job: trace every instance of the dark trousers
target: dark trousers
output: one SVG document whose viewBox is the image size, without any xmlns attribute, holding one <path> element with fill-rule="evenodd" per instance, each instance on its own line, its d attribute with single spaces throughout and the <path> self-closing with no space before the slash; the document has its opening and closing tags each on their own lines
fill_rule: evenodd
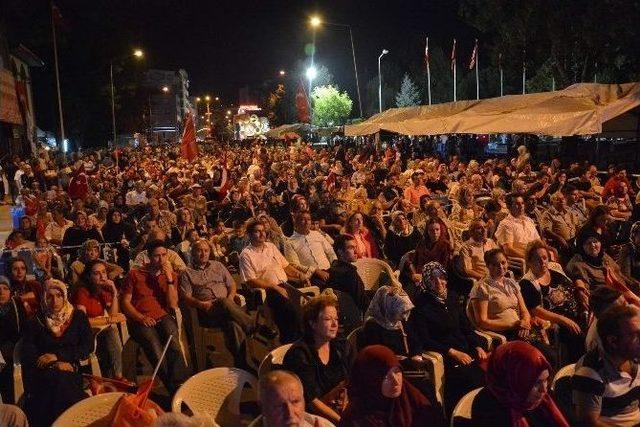
<svg viewBox="0 0 640 427">
<path fill-rule="evenodd" d="M 178 340 L 178 329 L 176 321 L 171 315 L 166 315 L 157 320 L 156 326 L 151 327 L 147 327 L 137 322 L 129 322 L 129 329 L 131 336 L 142 348 L 150 363 L 155 367 L 159 360 L 166 342 L 170 335 L 173 335 L 165 357 L 157 373 L 170 394 L 174 394 L 177 389 L 188 377 L 188 372 Z"/>
<path fill-rule="evenodd" d="M 254 328 L 254 319 L 239 306 L 234 302 L 226 298 L 215 300 L 209 311 L 205 312 L 198 309 L 198 318 L 201 325 L 207 327 L 221 327 L 224 332 L 227 346 L 232 353 L 236 355 L 239 351 L 241 346 L 233 325 L 236 323 L 245 334 L 250 334 Z"/>
<path fill-rule="evenodd" d="M 300 294 L 292 287 L 285 287 L 290 298 L 286 298 L 276 291 L 272 289 L 267 289 L 266 305 L 271 309 L 273 318 L 280 332 L 280 340 L 281 344 L 291 343 L 302 337 L 302 314 L 300 304 L 293 299 L 298 298 Z"/>
<path fill-rule="evenodd" d="M 466 365 L 459 364 L 453 361 L 445 354 L 445 382 L 444 393 L 445 407 L 448 415 L 450 415 L 458 401 L 467 393 L 485 384 L 485 374 L 476 361 Z"/>
</svg>

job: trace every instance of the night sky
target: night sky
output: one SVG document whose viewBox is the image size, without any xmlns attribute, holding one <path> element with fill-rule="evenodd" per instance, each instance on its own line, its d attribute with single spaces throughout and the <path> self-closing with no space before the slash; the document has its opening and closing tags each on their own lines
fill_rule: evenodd
<svg viewBox="0 0 640 427">
<path fill-rule="evenodd" d="M 145 49 L 146 57 L 141 67 L 167 69 L 185 68 L 189 75 L 192 95 L 209 94 L 222 97 L 224 104 L 237 103 L 239 88 L 246 86 L 255 87 L 269 79 L 276 79 L 280 68 L 291 72 L 297 64 L 308 59 L 304 48 L 312 39 L 312 31 L 307 21 L 314 12 L 327 21 L 351 25 L 353 29 L 361 88 L 377 74 L 377 57 L 383 47 L 391 51 L 384 60 L 394 62 L 399 68 L 406 68 L 423 60 L 425 35 L 430 35 L 430 45 L 449 51 L 452 38 L 457 36 L 463 57 L 469 55 L 475 34 L 457 18 L 458 6 L 457 1 L 438 1 L 380 0 L 356 1 L 342 0 L 309 2 L 263 0 L 251 2 L 224 0 L 199 1 L 195 0 L 57 0 L 57 4 L 63 16 L 65 28 L 61 30 L 61 53 L 63 92 L 73 91 L 76 97 L 91 103 L 101 103 L 100 86 L 106 84 L 109 58 L 127 54 L 134 47 Z M 56 128 L 55 92 L 48 3 L 42 0 L 1 0 L 12 45 L 22 41 L 45 61 L 45 67 L 33 73 L 39 127 L 52 130 Z M 340 87 L 348 91 L 356 99 L 351 52 L 347 29 L 324 27 L 317 30 L 315 62 L 326 65 Z"/>
</svg>

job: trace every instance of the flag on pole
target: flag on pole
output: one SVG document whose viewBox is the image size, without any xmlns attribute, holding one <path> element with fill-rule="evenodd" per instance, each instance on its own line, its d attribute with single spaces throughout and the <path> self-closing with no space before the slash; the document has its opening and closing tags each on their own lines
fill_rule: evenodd
<svg viewBox="0 0 640 427">
<path fill-rule="evenodd" d="M 527 49 L 523 50 L 523 64 L 522 83 L 522 94 L 526 94 L 526 50 Z"/>
<path fill-rule="evenodd" d="M 304 123 L 310 123 L 310 107 L 309 100 L 303 86 L 302 82 L 300 82 L 296 94 L 295 99 L 295 103 L 297 112 L 298 120 Z"/>
<path fill-rule="evenodd" d="M 428 99 L 428 103 L 430 106 L 432 102 L 431 95 L 431 88 L 430 67 L 429 58 L 428 41 L 428 37 L 426 37 L 425 56 L 426 65 L 427 69 L 427 76 L 428 84 L 427 89 Z"/>
<path fill-rule="evenodd" d="M 454 39 L 453 42 L 452 50 L 451 55 L 451 70 L 453 70 L 455 69 L 456 57 L 456 39 Z"/>
<path fill-rule="evenodd" d="M 478 50 L 478 41 L 476 38 L 475 43 L 475 45 L 472 53 L 469 65 L 469 70 L 471 70 L 476 66 Z"/>
<path fill-rule="evenodd" d="M 188 111 L 185 117 L 185 122 L 183 134 L 181 142 L 181 155 L 189 161 L 193 161 L 197 157 L 198 153 L 198 148 L 196 140 L 196 135 L 194 122 L 193 117 Z"/>
</svg>

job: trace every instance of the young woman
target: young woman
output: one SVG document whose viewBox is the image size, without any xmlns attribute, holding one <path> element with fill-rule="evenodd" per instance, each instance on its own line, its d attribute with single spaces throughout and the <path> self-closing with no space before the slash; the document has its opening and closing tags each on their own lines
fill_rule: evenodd
<svg viewBox="0 0 640 427">
<path fill-rule="evenodd" d="M 402 256 L 411 250 L 415 249 L 422 237 L 419 231 L 408 220 L 405 213 L 401 211 L 394 211 L 391 216 L 392 218 L 391 225 L 386 236 L 384 248 L 387 258 L 393 266 L 398 266 Z"/>
<path fill-rule="evenodd" d="M 551 380 L 552 368 L 541 352 L 530 344 L 520 341 L 516 341 L 501 345 L 490 355 L 487 373 L 487 386 L 481 390 L 474 400 L 472 407 L 472 425 L 479 427 L 512 427 L 516 426 L 545 427 L 569 427 L 568 422 L 548 392 L 548 385 Z"/>
<path fill-rule="evenodd" d="M 393 351 L 381 345 L 373 345 L 365 348 L 359 353 L 354 363 L 348 385 L 349 402 L 339 423 L 339 427 L 393 427 L 446 426 L 440 410 L 435 408 L 424 395 L 408 382 L 403 376 L 399 361 Z"/>
<path fill-rule="evenodd" d="M 26 319 L 26 313 L 24 307 L 20 301 L 15 298 L 13 291 L 8 278 L 4 276 L 0 276 L 0 353 L 6 364 L 5 368 L 0 370 L 0 396 L 4 402 L 13 402 L 13 371 L 12 366 L 14 346 L 21 337 L 23 326 Z"/>
<path fill-rule="evenodd" d="M 355 212 L 349 217 L 347 223 L 343 229 L 342 234 L 349 234 L 354 236 L 357 244 L 357 248 L 358 258 L 378 258 L 380 252 L 372 232 L 365 226 L 363 216 L 360 212 Z"/>
</svg>

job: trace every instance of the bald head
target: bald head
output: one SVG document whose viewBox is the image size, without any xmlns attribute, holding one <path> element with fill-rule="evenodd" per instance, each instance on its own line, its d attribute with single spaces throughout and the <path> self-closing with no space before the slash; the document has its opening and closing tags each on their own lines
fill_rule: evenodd
<svg viewBox="0 0 640 427">
<path fill-rule="evenodd" d="M 259 399 L 262 410 L 265 427 L 287 426 L 294 427 L 303 425 L 305 409 L 305 405 L 303 391 L 303 386 L 300 380 L 296 375 L 286 371 L 280 370 L 275 370 L 261 376 L 259 383 Z"/>
</svg>

